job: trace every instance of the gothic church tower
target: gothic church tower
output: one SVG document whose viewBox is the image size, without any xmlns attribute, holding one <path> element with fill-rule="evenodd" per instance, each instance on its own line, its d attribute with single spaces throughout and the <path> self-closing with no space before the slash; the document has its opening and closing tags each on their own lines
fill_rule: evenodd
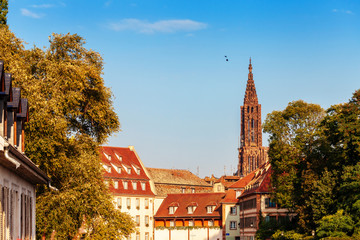
<svg viewBox="0 0 360 240">
<path fill-rule="evenodd" d="M 239 153 L 238 175 L 241 177 L 245 176 L 260 166 L 267 161 L 267 148 L 262 146 L 262 138 L 261 115 L 261 106 L 258 101 L 255 85 L 253 78 L 251 59 L 250 57 L 248 78 L 247 83 L 244 100 L 243 106 L 241 106 L 240 148 L 238 149 Z"/>
</svg>

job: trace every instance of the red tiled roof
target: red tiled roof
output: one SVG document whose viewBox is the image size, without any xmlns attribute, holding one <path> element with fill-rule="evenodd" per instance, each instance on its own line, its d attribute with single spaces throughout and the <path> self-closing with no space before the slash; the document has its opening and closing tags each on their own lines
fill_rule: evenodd
<svg viewBox="0 0 360 240">
<path fill-rule="evenodd" d="M 165 198 L 154 217 L 157 218 L 161 218 L 168 217 L 166 218 L 181 217 L 187 217 L 185 218 L 194 217 L 220 217 L 220 213 L 219 209 L 220 203 L 222 199 L 225 195 L 225 193 L 194 193 L 192 194 L 170 194 Z M 180 205 L 177 209 L 174 214 L 169 214 L 169 206 L 173 206 L 174 201 Z M 197 206 L 193 214 L 189 214 L 186 207 L 191 205 L 196 202 Z M 215 209 L 212 213 L 207 213 L 207 206 L 212 205 L 216 203 L 217 207 Z"/>
<path fill-rule="evenodd" d="M 251 194 L 254 193 L 266 193 L 271 191 L 270 186 L 271 178 L 271 174 L 272 172 L 270 163 L 265 163 L 262 168 L 259 169 L 260 171 L 256 173 L 255 177 L 250 181 L 243 192 L 240 197 L 246 196 Z"/>
<path fill-rule="evenodd" d="M 221 201 L 221 203 L 237 203 L 238 201 L 238 199 L 236 197 L 236 191 L 231 189 L 227 191 L 225 196 L 224 197 Z"/>
<path fill-rule="evenodd" d="M 148 168 L 147 169 L 153 180 L 155 184 L 181 184 L 189 186 L 198 186 L 211 187 L 211 185 L 209 184 L 204 180 L 187 170 L 173 169 Z"/>
<path fill-rule="evenodd" d="M 236 182 L 229 186 L 228 188 L 245 188 L 246 185 L 253 179 L 255 175 L 255 171 L 254 171 L 250 173 Z"/>
<path fill-rule="evenodd" d="M 109 172 L 104 169 L 103 174 L 104 178 L 119 182 L 118 189 L 115 189 L 114 186 L 110 186 L 110 191 L 114 194 L 147 195 L 155 195 L 151 190 L 149 179 L 150 179 L 145 172 L 143 166 L 137 156 L 134 149 L 133 151 L 129 146 L 128 148 L 120 147 L 112 147 L 104 146 L 100 148 L 100 158 L 103 164 L 110 167 L 111 171 Z M 124 189 L 123 183 L 128 181 L 128 189 Z M 134 190 L 132 182 L 137 182 L 137 188 Z M 141 183 L 145 183 L 145 190 L 142 190 Z M 125 168 L 130 168 L 131 170 L 130 175 Z M 120 173 L 116 170 L 114 166 L 121 169 Z M 138 169 L 140 170 L 139 174 L 135 171 Z"/>
</svg>

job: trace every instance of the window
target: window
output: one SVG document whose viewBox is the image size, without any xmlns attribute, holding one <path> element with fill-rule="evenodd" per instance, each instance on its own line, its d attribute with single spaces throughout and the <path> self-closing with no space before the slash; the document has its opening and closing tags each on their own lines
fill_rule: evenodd
<svg viewBox="0 0 360 240">
<path fill-rule="evenodd" d="M 195 212 L 196 207 L 197 206 L 188 206 L 188 214 L 193 214 L 194 210 Z"/>
<path fill-rule="evenodd" d="M 127 198 L 126 201 L 127 208 L 130 209 L 131 207 L 131 199 L 129 198 Z"/>
<path fill-rule="evenodd" d="M 118 199 L 117 197 L 117 208 L 121 209 L 122 205 L 122 201 L 120 200 L 123 200 L 119 197 Z"/>
<path fill-rule="evenodd" d="M 140 199 L 138 198 L 136 198 L 136 209 L 138 209 L 139 211 L 140 207 Z"/>
<path fill-rule="evenodd" d="M 122 161 L 122 157 L 120 156 L 116 153 L 115 152 L 115 156 L 121 161 Z"/>
<path fill-rule="evenodd" d="M 142 182 L 141 185 L 142 190 L 145 191 L 146 189 L 146 183 Z"/>
<path fill-rule="evenodd" d="M 149 207 L 149 199 L 147 198 L 146 197 L 144 203 L 145 201 L 145 209 L 148 209 Z"/>
<path fill-rule="evenodd" d="M 195 193 L 195 188 L 191 188 L 191 193 Z"/>
<path fill-rule="evenodd" d="M 177 208 L 178 207 L 172 206 L 170 207 L 169 208 L 169 214 L 174 214 Z"/>
<path fill-rule="evenodd" d="M 136 234 L 136 240 L 140 240 L 140 233 L 138 231 Z"/>
<path fill-rule="evenodd" d="M 145 240 L 149 240 L 149 232 L 145 232 Z"/>
<path fill-rule="evenodd" d="M 121 167 L 115 166 L 116 171 L 119 173 L 121 173 Z"/>
<path fill-rule="evenodd" d="M 245 201 L 241 203 L 241 209 L 243 210 L 252 209 L 256 208 L 256 199 L 254 199 L 256 198 Z"/>
<path fill-rule="evenodd" d="M 108 172 L 111 173 L 111 166 L 109 166 L 105 164 L 103 164 L 104 169 Z"/>
<path fill-rule="evenodd" d="M 236 230 L 237 228 L 237 222 L 235 221 L 230 221 L 230 230 Z"/>
<path fill-rule="evenodd" d="M 213 220 L 208 220 L 208 226 L 211 226 L 209 227 L 214 226 L 214 224 Z"/>
<path fill-rule="evenodd" d="M 123 181 L 124 190 L 125 188 L 127 191 L 128 187 L 128 182 L 127 181 Z"/>
<path fill-rule="evenodd" d="M 265 208 L 275 208 L 276 207 L 276 203 L 269 198 L 266 198 L 265 201 Z"/>
<path fill-rule="evenodd" d="M 132 182 L 133 189 L 136 190 L 137 190 L 137 182 Z"/>
<path fill-rule="evenodd" d="M 216 206 L 212 205 L 208 206 L 207 207 L 207 213 L 213 213 L 214 210 Z"/>
<path fill-rule="evenodd" d="M 181 193 L 185 193 L 186 188 L 185 187 L 181 187 Z"/>
<path fill-rule="evenodd" d="M 275 222 L 276 220 L 276 216 L 266 216 L 265 219 L 266 222 Z"/>
<path fill-rule="evenodd" d="M 189 220 L 189 226 L 194 226 L 194 221 L 193 220 Z"/>
<path fill-rule="evenodd" d="M 119 185 L 118 186 L 118 181 L 114 181 L 114 188 L 117 189 L 118 189 Z"/>
<path fill-rule="evenodd" d="M 149 217 L 147 214 L 145 217 L 145 226 L 148 227 L 149 225 Z"/>
<path fill-rule="evenodd" d="M 244 219 L 245 223 L 245 228 L 253 228 L 257 226 L 255 226 L 256 224 L 256 217 L 248 217 Z M 266 222 L 266 217 L 265 220 Z"/>
<path fill-rule="evenodd" d="M 221 185 L 218 185 L 217 187 L 217 191 L 220 192 L 221 190 Z"/>
<path fill-rule="evenodd" d="M 136 215 L 135 222 L 136 222 L 136 226 L 140 226 L 140 215 Z"/>
<path fill-rule="evenodd" d="M 140 168 L 136 168 L 136 172 L 139 176 L 140 174 Z"/>
<path fill-rule="evenodd" d="M 170 220 L 170 227 L 174 227 L 175 226 L 175 222 L 172 220 Z"/>
<path fill-rule="evenodd" d="M 131 167 L 127 168 L 127 173 L 130 174 L 131 174 L 131 168 L 129 168 Z"/>
<path fill-rule="evenodd" d="M 237 207 L 235 206 L 233 207 L 231 207 L 230 210 L 230 214 L 232 215 L 236 215 L 237 213 Z"/>
</svg>

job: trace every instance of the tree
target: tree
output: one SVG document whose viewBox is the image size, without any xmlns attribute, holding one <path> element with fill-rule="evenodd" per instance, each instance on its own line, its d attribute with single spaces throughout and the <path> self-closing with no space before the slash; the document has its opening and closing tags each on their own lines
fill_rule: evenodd
<svg viewBox="0 0 360 240">
<path fill-rule="evenodd" d="M 8 0 L 1 0 L 0 3 L 0 23 L 1 25 L 5 25 L 7 24 L 7 20 L 8 6 Z"/>
<path fill-rule="evenodd" d="M 317 165 L 318 161 L 314 161 L 319 155 L 317 148 L 322 139 L 319 125 L 324 116 L 325 112 L 319 105 L 313 104 L 309 104 L 301 100 L 290 102 L 288 106 L 282 111 L 274 111 L 267 116 L 264 126 L 264 132 L 270 133 L 269 156 L 273 171 L 272 178 L 272 186 L 275 188 L 274 195 L 275 200 L 282 206 L 296 212 L 299 217 L 299 225 L 304 232 L 310 232 L 315 226 L 312 206 L 307 204 L 311 199 L 314 186 L 314 180 L 318 180 L 316 169 L 320 167 Z"/>
<path fill-rule="evenodd" d="M 116 211 L 112 203 L 112 197 L 102 180 L 102 169 L 99 157 L 99 146 L 106 141 L 107 137 L 112 133 L 119 130 L 119 122 L 112 106 L 111 91 L 104 86 L 104 82 L 101 76 L 103 64 L 101 57 L 98 53 L 84 47 L 85 42 L 80 36 L 68 34 L 64 35 L 58 34 L 51 35 L 49 48 L 45 49 L 34 47 L 29 50 L 25 50 L 22 43 L 7 27 L 1 27 L 0 56 L 5 62 L 5 71 L 12 73 L 13 84 L 22 88 L 22 97 L 28 98 L 30 105 L 30 119 L 26 126 L 26 155 L 51 177 L 52 183 L 59 191 L 51 191 L 46 187 L 38 187 L 37 210 L 37 233 L 39 239 L 43 234 L 49 237 L 54 230 L 58 239 L 72 239 L 79 235 L 79 228 L 84 230 L 85 239 L 117 239 L 130 233 L 134 230 L 134 224 L 129 215 Z"/>
</svg>

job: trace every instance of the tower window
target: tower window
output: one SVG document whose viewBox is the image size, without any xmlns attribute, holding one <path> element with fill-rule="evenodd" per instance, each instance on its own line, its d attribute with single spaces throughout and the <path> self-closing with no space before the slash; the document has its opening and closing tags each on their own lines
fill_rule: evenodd
<svg viewBox="0 0 360 240">
<path fill-rule="evenodd" d="M 249 113 L 250 111 L 249 105 L 247 108 L 247 112 Z"/>
<path fill-rule="evenodd" d="M 252 106 L 251 111 L 253 113 L 254 108 Z"/>
</svg>

